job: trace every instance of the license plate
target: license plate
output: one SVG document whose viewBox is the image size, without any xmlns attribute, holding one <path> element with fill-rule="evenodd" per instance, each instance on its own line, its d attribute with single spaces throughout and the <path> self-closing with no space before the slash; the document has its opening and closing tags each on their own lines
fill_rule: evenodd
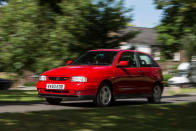
<svg viewBox="0 0 196 131">
<path fill-rule="evenodd" d="M 65 85 L 63 84 L 47 84 L 46 90 L 47 89 L 51 89 L 64 90 Z"/>
</svg>

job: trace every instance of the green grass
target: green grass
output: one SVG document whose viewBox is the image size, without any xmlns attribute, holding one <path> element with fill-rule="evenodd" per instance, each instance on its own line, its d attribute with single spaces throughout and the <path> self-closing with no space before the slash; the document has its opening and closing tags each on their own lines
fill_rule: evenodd
<svg viewBox="0 0 196 131">
<path fill-rule="evenodd" d="M 22 85 L 26 86 L 36 86 L 37 84 L 37 82 L 27 82 Z"/>
<path fill-rule="evenodd" d="M 190 93 L 196 93 L 196 88 L 182 88 L 180 92 L 181 94 Z"/>
<path fill-rule="evenodd" d="M 18 90 L 20 91 L 16 90 L 0 90 L 0 102 L 3 101 L 8 101 L 6 102 L 12 101 L 25 102 L 29 101 L 30 102 L 42 101 L 44 100 L 43 98 L 39 98 L 38 95 L 37 91 L 24 91 Z"/>
<path fill-rule="evenodd" d="M 178 92 L 171 90 L 168 92 L 170 95 L 174 95 L 183 94 L 192 93 L 196 93 L 196 88 L 180 88 L 179 92 Z"/>
<path fill-rule="evenodd" d="M 5 130 L 8 131 L 16 130 L 21 131 L 40 131 L 44 130 L 51 131 L 102 131 L 137 131 L 195 131 L 196 129 L 195 125 L 196 119 L 196 103 L 185 103 L 183 104 L 171 104 L 149 105 L 121 105 L 112 107 L 102 108 L 98 108 L 75 110 L 49 111 L 38 112 L 24 113 L 6 113 L 0 114 L 0 129 L 3 131 Z"/>
</svg>

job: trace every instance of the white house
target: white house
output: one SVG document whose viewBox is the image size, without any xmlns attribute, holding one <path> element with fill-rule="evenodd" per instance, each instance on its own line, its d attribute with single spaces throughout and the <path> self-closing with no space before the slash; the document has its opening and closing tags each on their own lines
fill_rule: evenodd
<svg viewBox="0 0 196 131">
<path fill-rule="evenodd" d="M 127 32 L 133 31 L 134 33 L 135 31 L 139 33 L 134 37 L 135 38 L 129 40 L 125 42 L 122 42 L 120 48 L 123 49 L 127 49 L 134 48 L 136 50 L 144 52 L 151 54 L 154 58 L 155 60 L 159 61 L 161 59 L 160 54 L 160 49 L 158 44 L 157 43 L 157 38 L 158 34 L 155 30 L 154 28 L 150 28 L 136 27 L 128 27 L 124 30 L 122 31 Z M 184 56 L 181 55 L 185 55 L 181 52 L 175 52 L 173 55 L 173 60 L 171 61 L 181 62 L 179 61 L 184 61 Z"/>
</svg>

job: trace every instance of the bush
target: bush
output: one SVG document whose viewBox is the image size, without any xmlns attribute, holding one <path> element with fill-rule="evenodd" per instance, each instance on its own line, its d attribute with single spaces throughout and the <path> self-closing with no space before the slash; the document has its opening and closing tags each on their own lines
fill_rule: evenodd
<svg viewBox="0 0 196 131">
<path fill-rule="evenodd" d="M 168 86 L 168 80 L 173 77 L 171 76 L 173 75 L 168 74 L 164 74 L 163 77 L 165 85 L 166 86 Z"/>
<path fill-rule="evenodd" d="M 36 86 L 37 84 L 37 82 L 27 82 L 22 85 L 26 86 Z"/>
</svg>

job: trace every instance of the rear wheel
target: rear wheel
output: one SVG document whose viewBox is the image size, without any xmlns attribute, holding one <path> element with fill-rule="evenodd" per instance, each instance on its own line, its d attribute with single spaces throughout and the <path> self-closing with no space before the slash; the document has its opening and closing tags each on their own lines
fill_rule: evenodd
<svg viewBox="0 0 196 131">
<path fill-rule="evenodd" d="M 152 92 L 152 96 L 147 98 L 149 103 L 160 103 L 161 101 L 162 90 L 160 86 L 159 85 L 155 85 L 155 87 L 154 87 Z"/>
<path fill-rule="evenodd" d="M 97 94 L 95 101 L 94 101 L 97 106 L 103 106 L 101 107 L 108 106 L 111 104 L 111 103 L 113 99 L 113 94 L 111 88 L 108 84 L 102 84 Z"/>
<path fill-rule="evenodd" d="M 49 104 L 54 105 L 59 105 L 61 103 L 62 99 L 60 98 L 46 98 L 46 100 Z"/>
</svg>

